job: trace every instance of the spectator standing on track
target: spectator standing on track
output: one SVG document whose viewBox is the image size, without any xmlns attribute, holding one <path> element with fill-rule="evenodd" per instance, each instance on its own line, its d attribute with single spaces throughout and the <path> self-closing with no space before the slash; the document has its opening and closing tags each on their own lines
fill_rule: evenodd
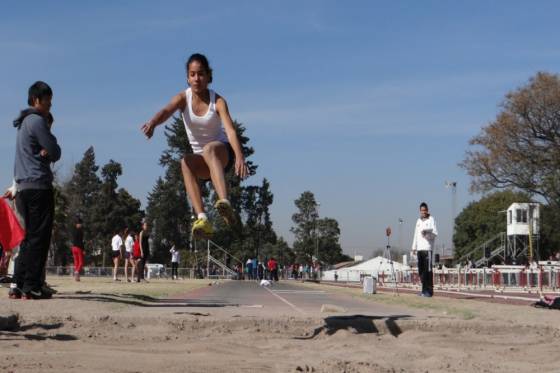
<svg viewBox="0 0 560 373">
<path fill-rule="evenodd" d="M 137 276 L 138 270 L 138 264 L 141 258 L 140 246 L 139 239 L 139 235 L 136 233 L 133 235 L 134 239 L 132 257 L 132 262 L 133 264 L 131 276 L 131 279 L 134 283 L 135 276 Z"/>
<path fill-rule="evenodd" d="M 118 268 L 121 256 L 122 256 L 121 249 L 123 245 L 123 241 L 121 235 L 122 233 L 120 229 L 115 233 L 112 239 L 111 244 L 112 251 L 113 271 L 113 281 L 120 281 L 118 278 Z"/>
<path fill-rule="evenodd" d="M 83 267 L 84 257 L 84 235 L 83 231 L 82 220 L 78 217 L 76 220 L 74 228 L 72 232 L 72 247 L 71 249 L 74 261 L 74 275 L 75 281 L 80 281 L 80 273 Z"/>
<path fill-rule="evenodd" d="M 258 258 L 254 257 L 252 261 L 253 265 L 253 272 L 252 276 L 253 280 L 258 280 Z"/>
<path fill-rule="evenodd" d="M 134 237 L 134 232 L 130 231 L 129 232 L 125 240 L 125 248 L 124 259 L 125 267 L 124 265 L 125 281 L 128 282 L 133 281 L 134 263 L 133 255 Z M 128 274 L 128 270 L 129 264 L 131 269 L 131 276 L 129 280 Z"/>
<path fill-rule="evenodd" d="M 172 279 L 176 280 L 177 278 L 178 280 L 178 269 L 180 258 L 180 254 L 178 250 L 176 248 L 175 244 L 172 244 L 172 246 L 170 250 L 171 256 L 172 275 Z"/>
<path fill-rule="evenodd" d="M 138 270 L 138 277 L 137 282 L 145 281 L 145 274 L 146 266 L 150 258 L 149 233 L 149 226 L 147 222 L 143 222 L 142 229 L 139 236 L 140 250 L 141 257 L 139 261 Z M 149 272 L 147 277 L 149 278 Z"/>
<path fill-rule="evenodd" d="M 433 297 L 433 288 L 432 255 L 436 237 L 437 237 L 438 233 L 435 220 L 429 213 L 428 206 L 424 201 L 420 205 L 420 218 L 417 220 L 413 239 L 412 250 L 412 255 L 417 256 L 418 270 L 422 284 L 422 292 L 418 295 L 426 297 Z"/>
<path fill-rule="evenodd" d="M 257 280 L 260 281 L 263 279 L 264 279 L 265 268 L 263 263 L 259 262 L 258 264 L 257 273 Z"/>
<path fill-rule="evenodd" d="M 268 269 L 270 274 L 270 278 L 268 278 L 272 281 L 278 281 L 278 263 L 272 256 L 268 262 Z"/>
<path fill-rule="evenodd" d="M 253 262 L 251 258 L 248 258 L 246 264 L 246 270 L 248 277 L 249 280 L 252 280 L 253 278 Z"/>
</svg>

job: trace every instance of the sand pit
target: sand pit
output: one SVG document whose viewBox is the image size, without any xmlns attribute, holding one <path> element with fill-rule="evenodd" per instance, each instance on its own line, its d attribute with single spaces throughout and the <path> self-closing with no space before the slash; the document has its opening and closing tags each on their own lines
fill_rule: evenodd
<svg viewBox="0 0 560 373">
<path fill-rule="evenodd" d="M 149 284 L 115 284 L 108 280 L 84 278 L 78 285 L 65 278 L 48 278 L 60 292 L 54 299 L 46 301 L 10 301 L 4 292 L 1 302 L 2 316 L 18 315 L 17 326 L 11 330 L 0 331 L 0 372 L 323 372 L 501 372 L 558 371 L 556 355 L 560 338 L 560 312 L 522 307 L 449 299 L 423 299 L 410 295 L 379 295 L 364 297 L 355 289 L 333 289 L 322 285 L 299 286 L 303 289 L 320 289 L 336 303 L 346 298 L 391 311 L 391 315 L 359 314 L 321 313 L 321 304 L 307 306 L 302 303 L 295 303 L 305 314 L 294 312 L 263 290 L 262 300 L 270 299 L 272 303 L 248 305 L 223 303 L 211 292 L 231 285 L 222 282 L 208 287 L 208 281 L 153 281 Z"/>
</svg>

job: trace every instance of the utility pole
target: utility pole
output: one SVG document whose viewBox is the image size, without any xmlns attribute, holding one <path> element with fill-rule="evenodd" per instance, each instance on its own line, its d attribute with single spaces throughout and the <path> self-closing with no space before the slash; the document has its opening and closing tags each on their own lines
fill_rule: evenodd
<svg viewBox="0 0 560 373">
<path fill-rule="evenodd" d="M 398 218 L 398 233 L 399 237 L 398 238 L 399 250 L 403 251 L 403 236 L 402 232 L 403 228 L 404 220 L 403 218 Z"/>
<path fill-rule="evenodd" d="M 450 239 L 451 254 L 455 253 L 454 252 L 454 248 L 453 237 L 455 229 L 455 221 L 457 206 L 457 182 L 455 181 L 447 181 L 446 180 L 445 185 L 446 188 L 451 190 L 451 199 L 452 197 L 451 206 L 451 241 Z"/>
<path fill-rule="evenodd" d="M 257 264 L 256 264 L 258 268 L 258 263 L 260 263 L 259 256 L 259 252 L 261 243 L 262 225 L 262 214 L 259 214 L 259 221 L 258 234 L 258 238 L 257 243 L 255 257 L 256 255 Z"/>
<path fill-rule="evenodd" d="M 315 236 L 316 246 L 315 255 L 316 261 L 320 261 L 318 259 L 318 246 L 319 248 L 318 241 L 318 236 L 317 225 L 317 221 L 319 217 L 319 210 L 320 204 L 321 203 L 317 202 L 316 207 L 316 211 L 317 215 L 315 219 Z"/>
</svg>

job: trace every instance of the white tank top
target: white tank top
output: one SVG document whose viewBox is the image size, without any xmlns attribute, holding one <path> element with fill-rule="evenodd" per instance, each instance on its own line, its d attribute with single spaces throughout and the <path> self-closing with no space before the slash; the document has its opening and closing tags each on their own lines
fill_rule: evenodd
<svg viewBox="0 0 560 373">
<path fill-rule="evenodd" d="M 190 86 L 186 91 L 186 105 L 185 109 L 182 113 L 183 120 L 189 141 L 194 153 L 198 154 L 202 153 L 205 145 L 213 141 L 219 141 L 224 143 L 228 143 L 227 137 L 223 128 L 221 120 L 216 110 L 216 94 L 213 90 L 209 90 L 210 100 L 208 110 L 205 115 L 201 116 L 196 115 L 192 109 L 192 92 Z"/>
</svg>

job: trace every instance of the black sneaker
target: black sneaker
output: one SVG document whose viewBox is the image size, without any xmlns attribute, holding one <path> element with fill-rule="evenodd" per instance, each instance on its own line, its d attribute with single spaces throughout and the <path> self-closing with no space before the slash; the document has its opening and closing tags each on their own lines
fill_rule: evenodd
<svg viewBox="0 0 560 373">
<path fill-rule="evenodd" d="M 22 297 L 22 293 L 20 289 L 18 288 L 10 288 L 8 295 L 9 295 L 9 299 L 21 299 Z"/>
<path fill-rule="evenodd" d="M 0 283 L 3 284 L 12 283 L 14 282 L 12 277 L 8 276 L 1 276 L 0 279 Z"/>
<path fill-rule="evenodd" d="M 53 298 L 51 293 L 44 292 L 44 291 L 40 289 L 41 290 L 32 290 L 28 292 L 23 293 L 23 295 L 22 299 L 29 300 L 49 299 Z"/>
<path fill-rule="evenodd" d="M 58 293 L 58 291 L 51 287 L 45 282 L 42 286 L 41 289 L 42 292 L 51 294 L 52 295 Z"/>
</svg>

